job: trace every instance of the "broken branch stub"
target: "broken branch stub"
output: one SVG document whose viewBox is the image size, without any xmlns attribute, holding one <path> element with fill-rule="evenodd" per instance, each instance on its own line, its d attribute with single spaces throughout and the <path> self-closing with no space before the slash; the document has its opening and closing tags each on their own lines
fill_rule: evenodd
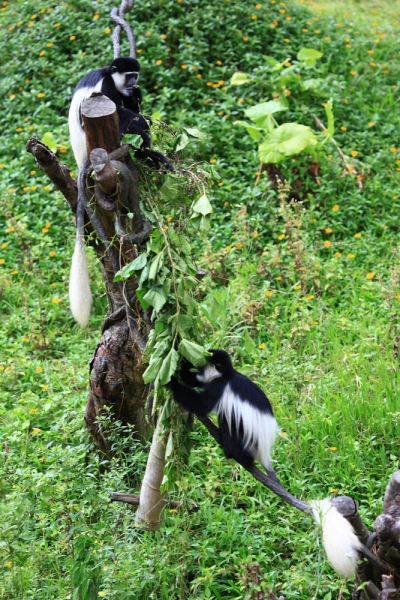
<svg viewBox="0 0 400 600">
<path fill-rule="evenodd" d="M 119 121 L 115 103 L 99 92 L 94 92 L 90 97 L 82 102 L 81 107 L 81 112 L 83 120 L 86 137 L 87 155 L 90 156 L 90 153 L 96 148 L 102 148 L 110 153 L 120 147 L 119 128 Z"/>
</svg>

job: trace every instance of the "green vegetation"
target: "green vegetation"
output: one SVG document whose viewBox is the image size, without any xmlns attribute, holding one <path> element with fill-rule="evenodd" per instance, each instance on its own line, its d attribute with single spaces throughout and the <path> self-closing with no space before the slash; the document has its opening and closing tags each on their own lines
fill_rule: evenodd
<svg viewBox="0 0 400 600">
<path fill-rule="evenodd" d="M 238 368 L 252 377 L 269 393 L 282 431 L 274 455 L 275 469 L 292 494 L 305 499 L 347 493 L 359 502 L 361 515 L 369 527 L 378 513 L 388 477 L 399 465 L 398 435 L 400 416 L 398 369 L 400 297 L 399 247 L 400 167 L 398 96 L 400 75 L 398 26 L 400 3 L 352 2 L 333 2 L 324 11 L 319 3 L 234 0 L 208 3 L 185 0 L 138 1 L 129 19 L 135 29 L 142 68 L 141 84 L 146 113 L 158 112 L 171 127 L 199 128 L 209 139 L 196 147 L 199 161 L 207 160 L 219 173 L 210 194 L 214 213 L 200 265 L 208 271 L 200 306 L 204 345 L 232 349 Z M 61 161 L 74 168 L 65 118 L 74 85 L 86 71 L 111 62 L 112 47 L 108 14 L 115 3 L 91 0 L 68 2 L 17 0 L 2 3 L 1 75 L 0 298 L 1 305 L 0 406 L 0 596 L 7 599 L 149 600 L 211 598 L 219 599 L 254 598 L 258 589 L 268 590 L 289 600 L 350 598 L 352 583 L 341 585 L 325 559 L 316 526 L 280 501 L 225 458 L 202 427 L 195 425 L 189 467 L 177 465 L 178 480 L 170 497 L 201 504 L 198 513 L 167 509 L 164 527 L 155 534 L 137 530 L 131 508 L 109 502 L 110 491 L 136 491 L 146 462 L 147 449 L 115 433 L 118 456 L 105 472 L 88 439 L 83 420 L 88 383 L 88 368 L 106 306 L 100 273 L 93 257 L 90 263 L 91 281 L 95 283 L 95 302 L 89 330 L 80 330 L 73 322 L 68 308 L 67 281 L 74 240 L 74 221 L 60 194 L 54 191 L 24 148 L 28 136 L 51 133 Z M 291 122 L 308 127 L 320 138 L 313 114 L 327 126 L 325 108 L 331 97 L 335 124 L 334 137 L 346 160 L 329 140 L 318 152 L 318 173 L 307 154 L 293 155 L 277 165 L 296 193 L 297 202 L 288 200 L 289 191 L 272 187 L 258 163 L 257 144 L 235 121 L 246 121 L 245 109 L 274 99 L 288 109 L 273 115 L 278 125 Z M 299 65 L 298 52 L 306 47 L 323 53 L 313 66 Z M 247 74 L 252 83 L 232 87 L 229 82 L 237 69 Z M 249 573 L 255 564 L 261 584 L 255 584 Z M 162 217 L 180 218 L 178 208 Z"/>
</svg>

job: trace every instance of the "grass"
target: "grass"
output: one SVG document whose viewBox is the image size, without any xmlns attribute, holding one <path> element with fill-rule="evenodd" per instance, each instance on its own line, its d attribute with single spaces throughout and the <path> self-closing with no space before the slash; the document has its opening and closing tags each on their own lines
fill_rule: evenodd
<svg viewBox="0 0 400 600">
<path fill-rule="evenodd" d="M 211 187 L 215 214 L 201 263 L 208 273 L 202 305 L 205 342 L 231 349 L 239 369 L 254 378 L 269 394 L 282 432 L 274 453 L 274 467 L 291 492 L 304 499 L 347 493 L 358 501 L 363 519 L 370 528 L 381 509 L 384 490 L 391 473 L 399 468 L 398 331 L 400 300 L 398 232 L 400 154 L 398 144 L 399 39 L 397 35 L 399 3 L 354 2 L 346 3 L 288 3 L 192 3 L 163 0 L 157 4 L 137 1 L 134 14 L 146 111 L 160 110 L 170 126 L 197 126 L 210 136 L 197 155 L 214 165 L 222 178 Z M 96 298 L 89 329 L 81 330 L 71 322 L 66 292 L 74 235 L 74 223 L 60 194 L 54 191 L 23 148 L 28 137 L 53 132 L 60 160 L 74 168 L 68 140 L 66 113 L 74 84 L 88 70 L 108 63 L 112 56 L 108 17 L 110 3 L 88 0 L 66 3 L 18 1 L 2 5 L 2 146 L 0 192 L 0 293 L 2 312 L 0 371 L 0 427 L 3 459 L 0 468 L 0 596 L 5 599 L 141 599 L 253 598 L 261 590 L 283 595 L 285 600 L 351 598 L 352 582 L 342 585 L 325 560 L 317 529 L 306 517 L 283 504 L 222 455 L 204 429 L 195 425 L 189 467 L 178 465 L 178 480 L 170 496 L 201 504 L 198 513 L 167 510 L 162 530 L 154 534 L 137 530 L 131 508 L 109 502 L 111 490 L 137 492 L 148 449 L 115 433 L 118 456 L 105 473 L 85 431 L 83 416 L 88 386 L 88 367 L 106 308 L 100 273 L 93 257 L 89 263 Z M 355 171 L 346 175 L 344 164 L 332 144 L 320 158 L 319 185 L 309 174 L 305 157 L 281 164 L 284 177 L 301 188 L 302 202 L 290 203 L 271 188 L 264 174 L 255 187 L 258 164 L 255 145 L 233 122 L 244 117 L 244 109 L 278 93 L 289 104 L 285 119 L 313 126 L 312 115 L 325 119 L 323 104 L 332 96 L 336 125 L 335 138 Z M 319 49 L 325 54 L 314 69 L 303 72 L 296 62 L 297 51 L 304 46 Z M 254 85 L 231 88 L 227 83 L 237 67 L 258 79 Z M 295 65 L 279 73 L 271 71 L 266 55 Z M 298 78 L 320 78 L 318 90 L 304 91 Z M 248 573 L 256 567 L 261 583 L 255 584 Z"/>
</svg>

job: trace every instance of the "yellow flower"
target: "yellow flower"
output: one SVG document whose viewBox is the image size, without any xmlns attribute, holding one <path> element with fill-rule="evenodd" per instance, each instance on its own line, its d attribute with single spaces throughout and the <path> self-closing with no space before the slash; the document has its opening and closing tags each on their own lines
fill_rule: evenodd
<svg viewBox="0 0 400 600">
<path fill-rule="evenodd" d="M 281 431 L 280 433 L 279 431 L 279 435 L 282 437 L 286 437 L 287 436 L 287 432 L 285 432 Z"/>
<path fill-rule="evenodd" d="M 39 56 L 44 56 L 45 55 L 45 51 L 43 49 L 41 52 L 40 50 Z"/>
<path fill-rule="evenodd" d="M 255 232 L 252 234 L 253 238 L 257 238 L 258 237 L 258 233 L 256 232 Z"/>
<path fill-rule="evenodd" d="M 60 23 L 56 23 L 55 25 L 54 23 L 54 27 L 59 27 L 60 25 Z"/>
<path fill-rule="evenodd" d="M 14 270 L 9 274 L 14 275 L 18 274 L 18 270 Z"/>
<path fill-rule="evenodd" d="M 258 4 L 255 5 L 255 8 L 258 9 L 262 8 L 262 5 L 258 3 Z"/>
<path fill-rule="evenodd" d="M 5 567 L 11 567 L 12 563 L 11 561 L 6 561 L 4 564 Z"/>
<path fill-rule="evenodd" d="M 332 488 L 330 491 L 330 493 L 338 493 L 339 489 L 335 488 Z"/>
<path fill-rule="evenodd" d="M 266 348 L 265 347 L 265 343 L 261 343 L 260 345 L 259 343 L 259 348 L 262 349 Z"/>
<path fill-rule="evenodd" d="M 400 300 L 400 294 L 399 294 L 394 297 L 398 300 Z"/>
<path fill-rule="evenodd" d="M 341 257 L 342 255 L 342 253 L 340 252 L 335 252 L 334 255 L 336 257 Z"/>
<path fill-rule="evenodd" d="M 50 228 L 51 224 L 48 220 L 45 224 L 46 229 L 47 228 Z"/>
<path fill-rule="evenodd" d="M 281 234 L 278 236 L 278 240 L 283 240 L 285 238 L 285 234 Z"/>
<path fill-rule="evenodd" d="M 325 248 L 329 248 L 331 244 L 332 243 L 328 240 L 324 241 L 323 245 Z"/>
<path fill-rule="evenodd" d="M 315 296 L 313 295 L 308 295 L 306 298 L 306 300 L 310 300 L 314 299 Z"/>
<path fill-rule="evenodd" d="M 343 131 L 347 131 L 347 128 L 345 126 L 341 126 L 340 129 Z"/>
<path fill-rule="evenodd" d="M 25 342 L 29 341 L 29 338 L 25 336 L 21 338 L 22 343 L 23 342 Z"/>
<path fill-rule="evenodd" d="M 275 279 L 279 281 L 281 281 L 283 279 L 282 276 L 277 276 Z"/>
<path fill-rule="evenodd" d="M 72 41 L 76 39 L 76 36 L 75 35 L 71 35 L 69 38 L 71 42 Z"/>
<path fill-rule="evenodd" d="M 5 242 L 1 244 L 1 248 L 4 249 L 7 247 L 7 243 Z"/>
<path fill-rule="evenodd" d="M 357 73 L 355 70 L 351 70 L 350 73 L 350 74 L 354 76 L 358 74 Z"/>
<path fill-rule="evenodd" d="M 374 122 L 368 122 L 368 126 L 370 127 L 374 126 Z"/>
<path fill-rule="evenodd" d="M 391 152 L 393 153 L 397 151 L 397 148 L 395 147 L 391 147 L 390 149 L 390 153 Z"/>
<path fill-rule="evenodd" d="M 156 65 L 161 65 L 162 64 L 162 60 L 161 59 L 157 59 L 159 60 L 156 60 Z"/>
<path fill-rule="evenodd" d="M 54 257 L 56 255 L 55 251 L 50 251 L 49 254 L 50 257 Z"/>
<path fill-rule="evenodd" d="M 176 513 L 179 511 L 176 509 L 170 509 L 169 512 L 172 513 Z"/>
<path fill-rule="evenodd" d="M 42 431 L 38 428 L 34 428 L 32 431 L 32 434 L 36 435 L 40 433 Z"/>
<path fill-rule="evenodd" d="M 361 238 L 362 234 L 361 233 L 357 233 L 353 236 L 358 239 L 359 238 Z"/>
<path fill-rule="evenodd" d="M 48 229 L 46 228 L 42 228 L 42 233 L 48 233 Z"/>
<path fill-rule="evenodd" d="M 45 391 L 47 390 L 49 386 L 47 385 L 42 385 L 41 388 L 44 392 Z"/>
<path fill-rule="evenodd" d="M 56 297 L 52 299 L 52 303 L 58 304 L 60 301 L 60 299 Z"/>
<path fill-rule="evenodd" d="M 38 93 L 38 97 L 41 98 L 45 97 L 45 93 L 40 92 L 42 93 Z"/>
<path fill-rule="evenodd" d="M 326 227 L 325 230 L 326 233 L 328 234 L 332 233 L 332 229 L 330 227 Z"/>
<path fill-rule="evenodd" d="M 5 263 L 5 259 L 0 259 L 0 265 L 4 264 Z"/>
<path fill-rule="evenodd" d="M 301 285 L 297 285 L 292 289 L 296 290 L 300 290 L 301 289 Z"/>
<path fill-rule="evenodd" d="M 347 255 L 347 258 L 352 259 L 356 256 L 354 255 L 356 254 L 350 253 Z"/>
<path fill-rule="evenodd" d="M 166 218 L 167 222 L 171 222 L 173 217 L 171 216 L 169 216 Z"/>
<path fill-rule="evenodd" d="M 355 157 L 358 155 L 358 151 L 352 150 L 351 153 L 352 156 Z"/>
<path fill-rule="evenodd" d="M 339 209 L 339 205 L 335 204 L 332 208 L 333 211 L 338 211 Z"/>
<path fill-rule="evenodd" d="M 37 367 L 36 370 L 37 373 L 40 373 L 44 370 L 40 367 Z"/>
<path fill-rule="evenodd" d="M 181 65 L 181 68 L 185 70 L 186 68 L 187 70 L 187 66 L 188 65 L 185 64 Z"/>
<path fill-rule="evenodd" d="M 374 277 L 375 273 L 371 272 L 368 272 L 366 276 L 368 280 L 372 280 Z"/>
<path fill-rule="evenodd" d="M 237 101 L 237 103 L 241 104 L 241 102 L 242 104 L 244 100 L 243 99 L 243 98 L 239 98 Z"/>
<path fill-rule="evenodd" d="M 319 34 L 320 34 L 320 30 L 314 30 L 314 33 Z"/>
<path fill-rule="evenodd" d="M 104 33 L 106 34 L 110 34 L 111 33 L 111 29 L 108 27 L 104 29 Z"/>
<path fill-rule="evenodd" d="M 269 297 L 271 297 L 273 294 L 274 293 L 273 290 L 269 290 L 266 292 L 266 296 Z"/>
<path fill-rule="evenodd" d="M 335 447 L 329 447 L 328 449 L 332 451 L 337 451 L 337 448 Z"/>
</svg>

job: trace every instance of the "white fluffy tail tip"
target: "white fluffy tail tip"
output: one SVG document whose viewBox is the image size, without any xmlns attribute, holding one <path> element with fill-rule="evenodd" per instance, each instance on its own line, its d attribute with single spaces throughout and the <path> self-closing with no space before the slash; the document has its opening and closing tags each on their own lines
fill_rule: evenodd
<svg viewBox="0 0 400 600">
<path fill-rule="evenodd" d="M 351 525 L 328 499 L 313 501 L 309 503 L 313 510 L 314 519 L 322 526 L 323 542 L 327 557 L 331 565 L 342 578 L 349 578 L 354 576 L 357 563 L 359 557 L 357 552 L 361 545 L 360 541 Z"/>
<path fill-rule="evenodd" d="M 90 288 L 86 257 L 84 245 L 81 240 L 77 240 L 75 247 L 71 265 L 69 288 L 69 296 L 71 312 L 75 320 L 82 328 L 88 326 L 92 302 L 92 296 Z"/>
</svg>

